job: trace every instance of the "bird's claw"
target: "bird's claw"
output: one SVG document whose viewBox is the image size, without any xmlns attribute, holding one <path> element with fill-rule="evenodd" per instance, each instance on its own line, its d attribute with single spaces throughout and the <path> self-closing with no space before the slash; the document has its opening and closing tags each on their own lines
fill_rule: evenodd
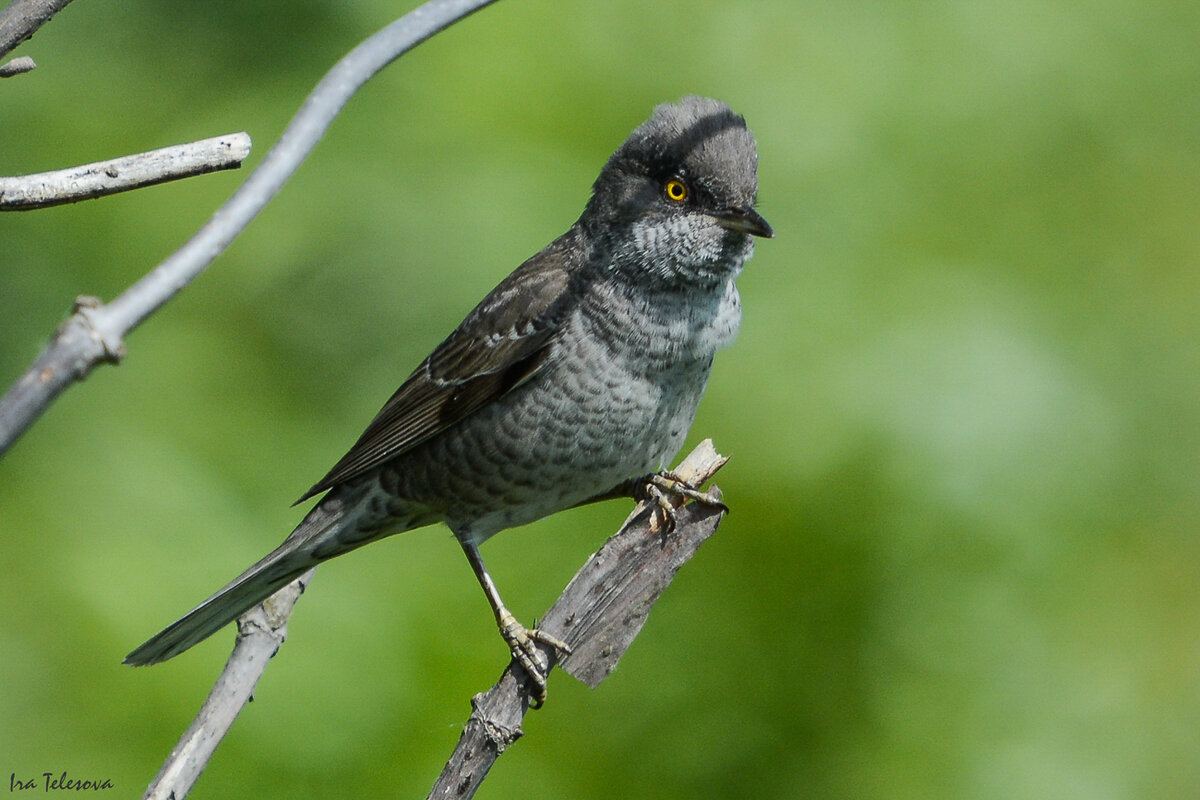
<svg viewBox="0 0 1200 800">
<path fill-rule="evenodd" d="M 653 504 L 656 512 L 655 527 L 665 526 L 665 533 L 673 532 L 677 524 L 676 511 L 688 500 L 693 500 L 709 507 L 718 509 L 726 515 L 730 511 L 727 505 L 722 502 L 718 493 L 714 491 L 701 492 L 694 485 L 670 471 L 664 471 L 648 475 L 640 485 L 641 495 L 638 499 Z"/>
<path fill-rule="evenodd" d="M 499 629 L 514 658 L 528 676 L 533 685 L 531 708 L 539 708 L 545 703 L 547 682 L 550 665 L 545 654 L 538 645 L 544 645 L 551 648 L 563 657 L 572 653 L 570 646 L 556 637 L 536 627 L 531 629 L 524 626 L 510 614 L 500 621 Z"/>
</svg>

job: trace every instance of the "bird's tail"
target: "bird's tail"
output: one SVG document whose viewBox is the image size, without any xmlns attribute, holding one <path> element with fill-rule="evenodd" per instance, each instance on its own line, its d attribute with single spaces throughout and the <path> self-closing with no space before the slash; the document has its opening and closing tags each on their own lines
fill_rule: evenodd
<svg viewBox="0 0 1200 800">
<path fill-rule="evenodd" d="M 170 659 L 202 641 L 322 561 L 362 545 L 378 537 L 377 533 L 362 532 L 345 514 L 355 504 L 335 490 L 313 509 L 282 544 L 205 601 L 127 655 L 122 663 L 135 666 L 154 664 Z"/>
<path fill-rule="evenodd" d="M 125 657 L 123 664 L 135 666 L 154 664 L 172 658 L 202 641 L 301 575 L 319 561 L 297 550 L 290 536 L 281 546 L 252 566 L 226 586 L 175 622 L 142 644 Z"/>
</svg>

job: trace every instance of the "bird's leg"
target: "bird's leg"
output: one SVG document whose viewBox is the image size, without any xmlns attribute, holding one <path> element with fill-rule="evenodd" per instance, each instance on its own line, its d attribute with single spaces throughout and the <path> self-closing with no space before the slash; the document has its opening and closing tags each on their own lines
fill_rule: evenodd
<svg viewBox="0 0 1200 800">
<path fill-rule="evenodd" d="M 533 708 L 539 708 L 545 701 L 549 665 L 545 656 L 537 646 L 539 643 L 550 647 L 563 655 L 569 655 L 572 649 L 564 642 L 550 634 L 537 628 L 528 629 L 519 622 L 504 604 L 494 583 L 483 562 L 477 544 L 460 538 L 461 545 L 493 609 L 500 634 L 510 649 L 514 658 L 522 667 L 533 684 Z"/>
<path fill-rule="evenodd" d="M 672 532 L 676 525 L 676 510 L 690 499 L 728 514 L 730 509 L 721 500 L 719 494 L 713 491 L 702 492 L 694 485 L 667 469 L 630 481 L 626 484 L 634 498 L 642 502 L 654 505 L 661 525 L 665 525 L 666 532 Z"/>
</svg>

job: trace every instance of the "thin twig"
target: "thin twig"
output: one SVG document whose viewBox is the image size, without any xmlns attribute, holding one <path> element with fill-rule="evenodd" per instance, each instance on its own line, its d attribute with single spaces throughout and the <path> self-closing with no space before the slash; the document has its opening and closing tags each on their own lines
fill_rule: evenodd
<svg viewBox="0 0 1200 800">
<path fill-rule="evenodd" d="M 36 68 L 36 64 L 32 58 L 27 56 L 22 56 L 11 60 L 0 67 L 0 78 L 10 77 L 31 71 Z"/>
<path fill-rule="evenodd" d="M 586 562 L 542 621 L 540 627 L 565 641 L 573 651 L 559 663 L 565 671 L 593 688 L 609 675 L 646 620 L 649 610 L 680 568 L 715 531 L 724 513 L 722 508 L 694 503 L 677 512 L 675 528 L 668 533 L 655 531 L 653 508 L 640 504 L 617 534 Z M 470 800 L 500 754 L 522 735 L 520 723 L 531 703 L 531 693 L 520 667 L 514 661 L 490 690 L 472 698 L 472 713 L 447 764 L 428 796 L 428 800 Z M 699 487 L 727 461 L 713 449 L 711 440 L 705 440 L 674 470 L 676 475 Z M 539 645 L 552 666 L 557 656 L 550 648 Z M 714 486 L 710 493 L 720 497 Z"/>
<path fill-rule="evenodd" d="M 233 652 L 194 721 L 185 732 L 144 794 L 144 800 L 182 800 L 195 782 L 244 706 L 252 699 L 253 691 L 267 664 L 286 638 L 286 625 L 295 604 L 314 574 L 314 568 L 249 611 L 238 620 L 238 634 Z"/>
<path fill-rule="evenodd" d="M 192 176 L 239 167 L 251 150 L 250 135 L 240 132 L 217 137 L 50 172 L 12 177 L 0 177 L 0 211 L 28 210 L 81 201 Z"/>
<path fill-rule="evenodd" d="M 4 55 L 32 36 L 35 31 L 71 2 L 71 0 L 14 0 L 0 12 L 0 56 Z"/>
<path fill-rule="evenodd" d="M 564 639 L 574 652 L 559 664 L 569 674 L 593 687 L 611 672 L 644 623 L 650 609 L 680 567 L 716 529 L 724 510 L 694 503 L 677 512 L 675 529 L 668 533 L 657 530 L 655 517 L 643 503 L 636 507 L 620 530 L 589 558 L 542 621 L 541 627 Z M 312 578 L 315 568 L 239 618 L 235 648 L 201 709 L 148 788 L 143 800 L 183 800 L 251 695 L 268 663 L 285 639 L 287 622 L 298 598 Z M 520 723 L 532 699 L 521 668 L 512 662 L 492 690 L 472 698 L 473 711 L 458 744 L 429 797 L 470 798 L 500 753 L 522 735 Z M 710 440 L 705 440 L 680 463 L 674 474 L 697 486 L 707 481 L 728 460 L 716 452 Z M 556 653 L 542 649 L 552 666 L 556 661 Z M 710 491 L 716 498 L 720 492 L 714 487 Z M 673 506 L 681 501 L 671 496 Z"/>
<path fill-rule="evenodd" d="M 83 378 L 99 363 L 116 361 L 124 351 L 124 337 L 189 283 L 211 263 L 269 202 L 309 154 L 350 97 L 383 67 L 437 32 L 496 0 L 431 0 L 365 40 L 334 66 L 315 88 L 272 149 L 236 192 L 187 243 L 110 303 L 76 304 L 76 311 L 34 363 L 0 401 L 0 452 L 1 456 L 67 386 Z"/>
</svg>

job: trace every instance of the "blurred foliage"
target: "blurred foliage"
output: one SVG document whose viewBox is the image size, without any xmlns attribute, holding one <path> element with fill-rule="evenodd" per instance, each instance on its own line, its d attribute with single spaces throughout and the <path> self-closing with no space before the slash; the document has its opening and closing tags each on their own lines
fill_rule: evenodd
<svg viewBox="0 0 1200 800">
<path fill-rule="evenodd" d="M 120 657 L 278 542 L 301 516 L 288 504 L 340 455 L 399 381 L 495 282 L 573 222 L 604 159 L 657 102 L 696 92 L 722 98 L 746 116 L 760 143 L 761 209 L 776 229 L 740 279 L 746 317 L 740 342 L 720 358 L 692 438 L 710 437 L 734 459 L 719 478 L 734 514 L 670 589 L 617 673 L 594 693 L 556 673 L 548 702 L 487 780 L 481 798 L 1181 798 L 1200 788 L 1200 503 L 1199 480 L 1200 6 L 1193 2 L 814 2 L 810 0 L 506 0 L 442 34 L 388 69 L 355 98 L 297 177 L 211 270 L 128 339 L 129 358 L 69 391 L 0 463 L 0 773 L 109 778 L 125 798 L 140 792 L 191 718 L 230 647 L 226 633 L 167 665 L 132 671 Z M 291 639 L 198 785 L 193 797 L 425 796 L 468 713 L 467 699 L 498 676 L 506 657 L 467 564 L 442 527 L 390 540 L 323 567 L 291 624 Z M 0 174 L 41 171 L 241 129 L 253 135 L 257 164 L 312 86 L 337 57 L 406 8 L 383 2 L 129 3 L 72 5 L 21 48 L 40 68 L 0 84 Z M 0 218 L 0 379 L 7 385 L 28 365 L 78 293 L 111 298 L 185 240 L 245 177 L 222 173 L 98 201 Z M 563 514 L 492 541 L 485 553 L 512 608 L 527 621 L 547 607 L 579 564 L 621 520 L 627 506 L 615 503 Z"/>
</svg>

